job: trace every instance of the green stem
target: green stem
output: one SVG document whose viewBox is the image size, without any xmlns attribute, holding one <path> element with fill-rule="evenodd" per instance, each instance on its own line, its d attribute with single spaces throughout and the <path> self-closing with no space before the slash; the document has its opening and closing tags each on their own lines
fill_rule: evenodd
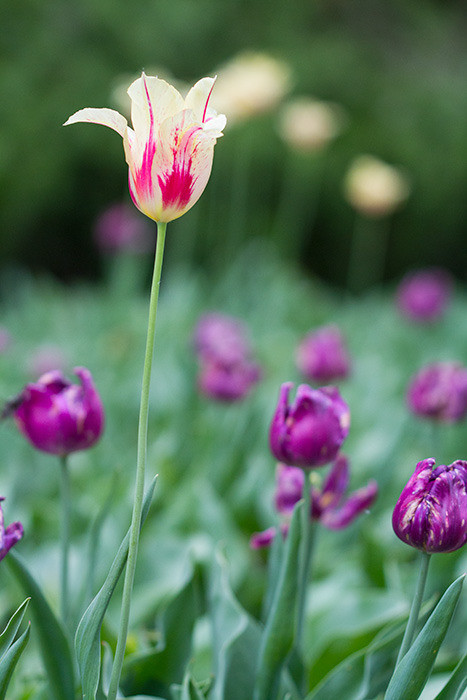
<svg viewBox="0 0 467 700">
<path fill-rule="evenodd" d="M 415 633 L 418 621 L 421 604 L 422 604 L 428 569 L 431 555 L 425 552 L 421 552 L 420 567 L 416 588 L 413 600 L 407 625 L 399 653 L 396 664 L 397 665 L 405 655 L 411 646 Z"/>
<path fill-rule="evenodd" d="M 137 460 L 135 490 L 132 519 L 130 529 L 130 537 L 122 600 L 119 630 L 115 655 L 109 687 L 108 700 L 116 700 L 123 662 L 128 631 L 132 591 L 137 558 L 144 490 L 147 444 L 150 380 L 153 359 L 156 318 L 166 231 L 166 222 L 157 222 L 157 239 L 154 268 L 151 290 L 146 346 L 142 383 L 138 431 Z"/>
<path fill-rule="evenodd" d="M 305 624 L 307 591 L 310 575 L 314 538 L 316 529 L 314 521 L 311 518 L 311 489 L 308 471 L 304 471 L 305 479 L 305 485 L 303 495 L 304 505 L 302 513 L 302 521 L 300 554 L 299 567 L 300 575 L 299 582 L 296 639 L 295 647 L 301 654 L 303 644 L 304 622 Z"/>
<path fill-rule="evenodd" d="M 369 219 L 357 214 L 356 216 L 349 257 L 347 288 L 348 294 L 357 294 L 361 292 L 366 292 L 373 286 L 381 284 L 383 278 L 388 237 L 388 222 L 383 219 Z"/>
<path fill-rule="evenodd" d="M 61 500 L 61 525 L 60 529 L 61 545 L 60 595 L 60 613 L 62 621 L 66 627 L 69 613 L 68 586 L 68 567 L 69 555 L 71 502 L 70 495 L 70 482 L 68 466 L 68 456 L 65 455 L 60 458 L 61 470 L 60 490 Z"/>
</svg>

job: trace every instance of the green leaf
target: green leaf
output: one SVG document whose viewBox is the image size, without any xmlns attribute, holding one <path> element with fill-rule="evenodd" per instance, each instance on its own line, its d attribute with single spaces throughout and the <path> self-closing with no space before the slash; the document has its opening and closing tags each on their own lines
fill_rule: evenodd
<svg viewBox="0 0 467 700">
<path fill-rule="evenodd" d="M 216 552 L 211 582 L 210 599 L 210 610 L 213 629 L 214 670 L 215 680 L 214 685 L 209 696 L 210 700 L 235 700 L 252 697 L 256 672 L 258 650 L 261 639 L 261 631 L 259 626 L 240 605 L 233 594 L 229 584 L 225 559 L 220 552 Z"/>
<path fill-rule="evenodd" d="M 448 588 L 409 650 L 398 664 L 391 679 L 384 700 L 417 700 L 431 673 L 437 654 L 446 634 L 457 604 L 465 575 L 463 575 L 455 581 Z"/>
<path fill-rule="evenodd" d="M 11 550 L 5 560 L 16 578 L 26 593 L 31 596 L 31 608 L 35 624 L 35 633 L 38 638 L 41 655 L 46 672 L 52 697 L 56 700 L 75 700 L 75 675 L 69 639 L 60 622 L 50 607 L 37 583 L 18 554 Z"/>
<path fill-rule="evenodd" d="M 192 634 L 198 612 L 197 597 L 197 577 L 191 559 L 187 557 L 180 581 L 176 585 L 173 598 L 159 617 L 157 629 L 159 640 L 157 647 L 133 654 L 125 659 L 122 675 L 121 688 L 124 693 L 167 694 L 172 683 L 182 683 L 192 650 Z"/>
<path fill-rule="evenodd" d="M 83 700 L 95 700 L 99 681 L 100 667 L 100 633 L 102 624 L 108 605 L 125 565 L 128 553 L 130 531 L 128 531 L 121 544 L 102 587 L 92 601 L 83 615 L 78 626 L 75 637 L 75 648 L 81 677 Z M 144 500 L 141 525 L 143 524 L 149 510 L 157 478 L 155 477 L 148 489 Z"/>
<path fill-rule="evenodd" d="M 20 626 L 29 603 L 30 598 L 27 598 L 19 607 L 10 619 L 0 637 L 0 662 L 6 652 L 11 645 L 15 637 Z"/>
<path fill-rule="evenodd" d="M 30 631 L 30 624 L 25 631 L 9 648 L 0 661 L 0 700 L 4 700 L 13 671 L 29 639 Z"/>
<path fill-rule="evenodd" d="M 186 673 L 185 677 L 182 685 L 172 685 L 170 690 L 172 695 L 173 700 L 206 700 L 205 696 L 198 687 L 189 673 Z"/>
<path fill-rule="evenodd" d="M 299 502 L 294 509 L 286 544 L 284 557 L 276 590 L 261 641 L 257 675 L 257 683 L 254 696 L 255 700 L 272 700 L 276 697 L 283 665 L 293 646 L 295 633 L 298 580 L 298 560 L 301 528 L 300 517 L 303 507 L 303 503 Z"/>
<path fill-rule="evenodd" d="M 457 665 L 452 674 L 448 682 L 444 687 L 441 692 L 437 694 L 435 700 L 460 700 L 461 697 L 464 691 L 467 687 L 467 653 Z"/>
</svg>

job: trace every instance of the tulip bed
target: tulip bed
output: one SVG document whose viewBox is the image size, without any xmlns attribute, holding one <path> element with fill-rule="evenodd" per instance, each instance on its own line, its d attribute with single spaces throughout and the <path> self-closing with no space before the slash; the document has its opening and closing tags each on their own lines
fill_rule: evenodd
<svg viewBox="0 0 467 700">
<path fill-rule="evenodd" d="M 347 341 L 352 363 L 351 375 L 338 386 L 351 411 L 351 428 L 342 450 L 350 460 L 352 490 L 375 478 L 380 493 L 370 509 L 344 530 L 318 529 L 304 624 L 304 692 L 297 696 L 283 679 L 281 698 L 369 700 L 383 697 L 395 663 L 416 582 L 419 552 L 398 540 L 391 527 L 391 515 L 399 495 L 419 460 L 432 457 L 441 465 L 467 456 L 465 424 L 434 424 L 410 414 L 404 397 L 411 377 L 422 365 L 435 360 L 463 360 L 467 341 L 466 296 L 458 289 L 446 314 L 434 324 L 415 324 L 399 316 L 392 289 L 353 299 L 304 278 L 296 269 L 286 267 L 263 242 L 252 242 L 219 279 L 167 264 L 163 274 L 150 402 L 147 483 L 158 473 L 152 503 L 142 530 L 121 688 L 125 697 L 226 700 L 252 699 L 269 576 L 277 577 L 277 549 L 251 550 L 250 535 L 279 523 L 273 502 L 276 462 L 268 447 L 268 430 L 282 382 L 303 382 L 295 363 L 296 346 L 310 330 L 331 322 L 337 324 Z M 12 337 L 0 358 L 1 395 L 6 400 L 17 394 L 32 377 L 31 364 L 39 347 L 62 353 L 65 374 L 82 365 L 90 369 L 105 409 L 107 427 L 96 446 L 70 455 L 71 531 L 69 614 L 72 631 L 105 579 L 129 525 L 134 484 L 137 418 L 148 299 L 140 290 L 129 293 L 125 279 L 116 272 L 110 285 L 65 288 L 54 282 L 13 276 L 5 279 L 1 321 Z M 34 450 L 19 433 L 12 419 L 5 419 L 0 443 L 5 522 L 22 521 L 25 536 L 0 564 L 0 609 L 4 625 L 27 595 L 32 597 L 23 620 L 31 620 L 30 638 L 13 673 L 6 697 L 18 700 L 81 698 L 79 676 L 72 680 L 74 650 L 69 657 L 59 628 L 50 623 L 58 616 L 60 511 L 58 458 Z M 200 395 L 197 389 L 197 363 L 191 338 L 199 316 L 212 311 L 230 314 L 246 323 L 253 355 L 262 368 L 262 379 L 243 400 L 223 403 Z M 463 594 L 424 690 L 386 697 L 461 698 L 465 681 L 439 695 L 465 652 L 467 611 Z M 466 570 L 466 548 L 433 556 L 422 608 L 424 620 L 449 585 Z M 97 699 L 104 698 L 120 614 L 121 580 L 111 599 L 102 624 L 102 665 Z M 288 634 L 288 619 L 279 623 L 275 652 Z M 322 481 L 329 467 L 314 469 L 312 477 Z M 145 261 L 131 262 L 142 280 Z"/>
</svg>

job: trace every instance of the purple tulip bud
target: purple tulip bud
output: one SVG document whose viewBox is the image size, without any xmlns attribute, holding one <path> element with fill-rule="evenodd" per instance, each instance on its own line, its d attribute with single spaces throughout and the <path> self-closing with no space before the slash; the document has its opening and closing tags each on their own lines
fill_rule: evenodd
<svg viewBox="0 0 467 700">
<path fill-rule="evenodd" d="M 15 522 L 11 524 L 5 529 L 3 511 L 0 504 L 0 561 L 6 556 L 8 552 L 23 536 L 23 525 L 19 522 Z M 4 497 L 0 497 L 0 503 L 5 500 Z"/>
<path fill-rule="evenodd" d="M 244 326 L 237 319 L 218 313 L 211 313 L 203 316 L 199 320 L 194 333 L 194 345 L 196 351 L 202 360 L 219 360 L 227 364 L 231 364 L 244 361 L 251 353 Z"/>
<path fill-rule="evenodd" d="M 35 383 L 28 384 L 19 396 L 11 402 L 4 413 L 13 412 L 18 428 L 34 447 L 48 453 L 62 456 L 72 452 L 90 447 L 100 438 L 104 425 L 104 413 L 102 403 L 94 385 L 91 373 L 86 368 L 76 368 L 73 373 L 80 379 L 80 385 L 69 382 L 60 371 L 52 371 L 45 374 Z"/>
<path fill-rule="evenodd" d="M 308 468 L 321 466 L 333 460 L 336 456 L 349 431 L 350 421 L 349 409 L 336 387 L 328 387 L 313 389 L 306 384 L 298 387 L 294 403 L 289 406 L 288 399 L 293 383 L 284 383 L 281 387 L 277 407 L 270 426 L 270 447 L 275 457 L 282 462 Z"/>
<path fill-rule="evenodd" d="M 282 515 L 291 516 L 294 506 L 302 497 L 305 480 L 305 476 L 304 471 L 300 468 L 286 465 L 282 463 L 278 463 L 276 471 L 276 488 L 274 497 L 276 510 Z"/>
<path fill-rule="evenodd" d="M 467 415 L 467 369 L 459 364 L 451 362 L 430 364 L 418 372 L 410 383 L 407 395 L 407 401 L 410 409 L 417 415 L 445 422 L 454 422 L 462 420 Z"/>
<path fill-rule="evenodd" d="M 115 203 L 98 216 L 95 226 L 94 235 L 96 244 L 102 252 L 114 254 L 120 252 L 126 252 L 136 254 L 148 252 L 154 248 L 155 237 L 145 219 L 131 207 L 122 203 Z"/>
<path fill-rule="evenodd" d="M 401 313 L 412 320 L 420 322 L 431 322 L 441 317 L 445 311 L 450 298 L 452 284 L 450 276 L 444 270 L 434 268 L 410 273 L 404 277 L 398 288 L 396 295 L 396 302 Z"/>
<path fill-rule="evenodd" d="M 393 513 L 392 522 L 395 534 L 404 542 L 429 554 L 437 552 L 452 552 L 463 546 L 467 540 L 467 461 L 458 460 L 447 466 L 441 465 L 435 468 L 435 459 L 425 459 L 418 463 L 415 471 L 408 481 L 399 498 Z"/>
<path fill-rule="evenodd" d="M 300 371 L 307 379 L 323 383 L 346 378 L 350 371 L 350 358 L 342 334 L 336 326 L 326 326 L 306 336 L 297 348 L 296 359 L 297 366 Z"/>
<path fill-rule="evenodd" d="M 198 378 L 198 386 L 201 392 L 206 396 L 213 399 L 226 402 L 232 402 L 240 400 L 246 397 L 261 378 L 261 369 L 256 363 L 245 360 L 232 363 L 224 363 L 220 361 L 206 359 L 202 364 Z"/>
</svg>

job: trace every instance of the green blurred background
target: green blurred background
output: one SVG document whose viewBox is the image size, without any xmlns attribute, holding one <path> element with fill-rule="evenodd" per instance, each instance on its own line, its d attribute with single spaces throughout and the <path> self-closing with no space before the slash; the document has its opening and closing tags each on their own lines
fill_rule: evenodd
<svg viewBox="0 0 467 700">
<path fill-rule="evenodd" d="M 229 129 L 216 148 L 213 177 L 195 212 L 173 225 L 169 255 L 220 270 L 244 239 L 273 236 L 275 204 L 286 186 L 298 192 L 306 206 L 298 214 L 294 203 L 276 244 L 308 270 L 338 285 L 344 282 L 355 216 L 342 194 L 342 181 L 350 162 L 361 153 L 370 153 L 405 170 L 411 182 L 411 197 L 390 220 L 384 279 L 393 280 L 409 267 L 431 264 L 444 265 L 462 278 L 467 261 L 465 237 L 467 205 L 467 4 L 460 2 L 417 0 L 320 0 L 285 3 L 272 0 L 78 0 L 27 0 L 2 3 L 0 82 L 0 263 L 46 270 L 63 279 L 98 277 L 102 269 L 91 237 L 94 218 L 111 202 L 127 198 L 125 165 L 119 137 L 106 128 L 85 126 L 62 129 L 60 125 L 72 113 L 83 106 L 117 106 L 111 93 L 122 80 L 128 83 L 142 70 L 160 68 L 189 83 L 215 72 L 216 68 L 243 50 L 262 50 L 288 63 L 292 76 L 289 95 L 309 95 L 340 104 L 346 115 L 345 128 L 322 156 L 288 158 L 277 131 L 277 109 Z M 231 211 L 236 213 L 234 224 L 226 222 Z"/>
</svg>

